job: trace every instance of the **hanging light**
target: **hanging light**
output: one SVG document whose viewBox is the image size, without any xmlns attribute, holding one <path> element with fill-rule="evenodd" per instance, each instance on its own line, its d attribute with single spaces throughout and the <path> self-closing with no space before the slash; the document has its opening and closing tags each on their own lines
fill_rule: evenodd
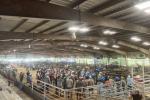
<svg viewBox="0 0 150 100">
<path fill-rule="evenodd" d="M 150 46 L 150 42 L 143 42 L 143 45 L 148 46 Z"/>
<path fill-rule="evenodd" d="M 85 48 L 89 47 L 85 44 L 81 44 L 80 46 Z"/>
<path fill-rule="evenodd" d="M 132 39 L 130 40 L 137 42 L 143 41 L 140 39 L 142 38 L 136 37 L 138 36 L 134 36 L 130 38 Z"/>
<path fill-rule="evenodd" d="M 145 9 L 147 10 L 143 10 L 145 11 L 143 12 L 150 13 L 150 9 Z"/>
<path fill-rule="evenodd" d="M 84 32 L 89 32 L 91 30 L 89 28 L 85 27 L 82 28 L 81 29 L 80 27 L 79 32 L 86 33 Z"/>
<path fill-rule="evenodd" d="M 101 49 L 99 47 L 95 46 L 94 45 L 93 49 L 97 50 Z"/>
<path fill-rule="evenodd" d="M 104 29 L 103 34 L 108 35 L 113 35 L 117 33 L 116 31 L 109 30 L 105 30 Z"/>
<path fill-rule="evenodd" d="M 30 43 L 28 47 L 31 48 L 31 47 Z"/>
<path fill-rule="evenodd" d="M 102 45 L 107 45 L 109 44 L 105 41 L 99 41 L 99 44 Z"/>
<path fill-rule="evenodd" d="M 72 34 L 72 38 L 75 39 L 76 39 L 76 32 L 73 32 Z"/>
<path fill-rule="evenodd" d="M 120 46 L 118 45 L 112 45 L 113 48 L 120 48 Z"/>
<path fill-rule="evenodd" d="M 150 7 L 150 1 L 145 1 L 147 2 L 138 3 L 140 4 L 135 5 L 135 7 L 141 10 L 145 9 Z"/>
<path fill-rule="evenodd" d="M 84 27 L 72 26 L 73 27 L 69 27 L 68 30 L 72 32 L 79 32 L 84 33 L 89 31 L 90 29 L 88 27 Z"/>
<path fill-rule="evenodd" d="M 79 31 L 80 28 L 77 26 L 72 26 L 67 29 L 70 31 L 75 32 Z"/>
</svg>

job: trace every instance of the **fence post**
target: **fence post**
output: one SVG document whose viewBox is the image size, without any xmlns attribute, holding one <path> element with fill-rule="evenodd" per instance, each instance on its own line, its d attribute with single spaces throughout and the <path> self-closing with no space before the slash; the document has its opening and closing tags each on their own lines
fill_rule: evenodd
<svg viewBox="0 0 150 100">
<path fill-rule="evenodd" d="M 44 100 L 46 100 L 46 85 L 44 81 Z"/>
<path fill-rule="evenodd" d="M 67 100 L 68 100 L 67 95 L 67 90 L 64 89 L 64 99 Z"/>
<path fill-rule="evenodd" d="M 32 89 L 32 93 L 33 91 L 33 82 L 31 83 L 32 87 L 31 85 Z"/>
</svg>

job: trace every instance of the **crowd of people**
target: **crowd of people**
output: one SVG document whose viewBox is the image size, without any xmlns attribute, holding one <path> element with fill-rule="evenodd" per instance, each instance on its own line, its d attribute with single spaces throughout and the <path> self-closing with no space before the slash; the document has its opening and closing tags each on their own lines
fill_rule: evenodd
<svg viewBox="0 0 150 100">
<path fill-rule="evenodd" d="M 131 76 L 129 75 L 125 76 L 127 77 L 122 77 L 121 75 L 117 73 L 113 76 L 104 69 L 101 67 L 78 67 L 74 68 L 72 67 L 64 66 L 62 67 L 50 67 L 38 68 L 34 69 L 36 72 L 36 77 L 37 83 L 38 85 L 40 80 L 41 81 L 52 85 L 63 89 L 73 89 L 71 88 L 77 89 L 78 92 L 85 92 L 85 90 L 82 91 L 79 89 L 78 88 L 96 85 L 99 85 L 100 91 L 100 92 L 104 92 L 102 91 L 105 85 L 106 86 L 108 87 L 111 86 L 112 82 L 118 82 L 122 80 L 125 80 L 129 88 L 132 88 L 133 84 L 133 80 Z M 26 82 L 30 84 L 32 84 L 33 81 L 32 72 L 31 73 L 29 69 L 26 73 L 20 72 L 19 76 L 20 82 L 24 82 L 23 81 L 26 77 Z M 81 95 L 77 93 L 77 95 L 76 93 L 78 99 L 76 100 L 80 100 Z M 88 90 L 91 91 L 92 91 L 92 88 Z M 58 93 L 57 89 L 56 92 L 57 93 Z M 13 76 L 15 76 L 14 74 Z M 83 95 L 82 96 L 83 98 Z"/>
<path fill-rule="evenodd" d="M 100 85 L 100 87 L 99 87 L 102 93 L 103 87 L 104 86 L 111 86 L 111 85 L 113 81 L 118 82 L 122 80 L 122 79 L 126 79 L 121 76 L 122 75 L 116 74 L 114 77 L 110 76 L 110 74 L 105 71 L 100 67 L 83 67 L 85 68 L 78 67 L 75 69 L 70 68 L 67 66 L 63 67 L 56 67 L 44 68 L 40 68 L 36 69 L 36 77 L 37 83 L 38 85 L 39 81 L 45 82 L 52 85 L 63 89 L 67 89 L 78 88 L 90 86 L 96 85 Z M 130 75 L 129 74 L 126 78 L 128 87 L 131 88 L 132 88 L 133 83 L 132 79 Z M 32 74 L 28 70 L 26 74 L 27 78 L 27 83 L 32 83 Z M 22 81 L 22 77 L 25 75 L 22 73 L 20 73 L 20 78 Z M 79 94 L 77 94 L 77 98 L 80 98 L 82 96 Z M 80 92 L 82 91 L 78 89 L 78 92 Z M 78 100 L 80 99 L 76 99 Z"/>
<path fill-rule="evenodd" d="M 58 67 L 42 68 L 38 68 L 36 74 L 36 80 L 45 82 L 51 84 L 60 88 L 67 89 L 82 87 L 90 86 L 99 84 L 100 83 L 107 84 L 107 85 L 111 84 L 112 81 L 121 81 L 122 79 L 125 80 L 125 78 L 118 74 L 117 74 L 113 76 L 109 76 L 111 75 L 99 67 L 86 67 L 82 68 L 78 67 L 75 69 L 70 68 L 67 66 L 64 67 Z M 32 83 L 32 75 L 29 70 L 26 74 L 27 83 Z M 132 87 L 133 83 L 132 79 L 130 75 L 126 76 L 127 84 L 129 87 Z M 22 81 L 24 76 L 24 73 L 21 72 L 19 76 L 20 77 L 20 81 Z"/>
<path fill-rule="evenodd" d="M 66 89 L 67 89 L 82 87 L 93 85 L 95 84 L 96 75 L 93 69 L 89 68 L 86 68 L 82 70 L 73 70 L 67 67 L 63 68 L 50 68 L 46 69 L 42 68 L 37 71 L 36 76 L 37 80 L 39 80 L 43 81 L 47 83 L 49 83 L 61 88 Z M 80 86 L 79 84 L 80 82 Z"/>
<path fill-rule="evenodd" d="M 107 85 L 111 84 L 112 81 L 121 81 L 122 79 L 124 80 L 125 78 L 118 74 L 114 75 L 113 77 L 109 75 L 110 74 L 105 71 L 103 71 L 100 67 L 94 68 L 96 67 L 88 67 L 80 68 L 72 69 L 68 67 L 54 67 L 49 68 L 41 68 L 37 69 L 36 76 L 36 80 L 39 80 L 53 85 L 64 89 L 69 89 L 73 88 L 84 87 L 94 85 L 98 85 L 96 84 L 102 83 Z M 29 71 L 26 73 L 27 77 L 27 82 L 30 83 L 32 82 L 32 76 L 30 72 Z M 133 83 L 131 78 L 129 74 L 126 78 L 127 80 L 127 84 L 131 87 Z"/>
</svg>

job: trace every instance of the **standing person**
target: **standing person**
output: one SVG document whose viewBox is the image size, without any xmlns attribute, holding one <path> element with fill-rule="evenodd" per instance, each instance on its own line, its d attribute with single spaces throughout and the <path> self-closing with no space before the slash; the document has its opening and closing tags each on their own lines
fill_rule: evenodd
<svg viewBox="0 0 150 100">
<path fill-rule="evenodd" d="M 37 85 L 39 82 L 40 79 L 41 81 L 40 77 L 40 73 L 41 72 L 37 71 L 36 75 Z"/>
<path fill-rule="evenodd" d="M 20 72 L 19 77 L 20 80 L 19 87 L 21 91 L 23 87 L 22 81 L 23 83 L 24 73 Z"/>
<path fill-rule="evenodd" d="M 29 78 L 29 84 L 32 85 L 32 75 L 30 73 Z"/>
<path fill-rule="evenodd" d="M 101 99 L 105 99 L 103 98 L 104 96 L 105 90 L 105 86 L 103 82 L 100 82 L 100 84 L 98 86 L 100 97 Z"/>
<path fill-rule="evenodd" d="M 29 69 L 26 74 L 28 77 L 30 74 Z"/>
<path fill-rule="evenodd" d="M 80 76 L 78 77 L 84 77 L 86 72 L 85 73 L 85 69 L 82 69 L 81 73 L 80 71 Z"/>
<path fill-rule="evenodd" d="M 29 83 L 30 77 L 30 73 L 29 70 L 26 74 L 27 78 L 26 76 L 27 82 L 28 83 Z"/>
<path fill-rule="evenodd" d="M 133 80 L 130 75 L 128 75 L 127 80 L 127 85 L 129 89 L 132 89 L 133 85 Z"/>
<path fill-rule="evenodd" d="M 10 72 L 10 70 L 7 75 L 8 82 L 8 86 L 10 86 L 11 82 L 10 83 L 11 78 L 10 75 L 11 77 Z"/>
<path fill-rule="evenodd" d="M 71 77 L 68 77 L 66 81 L 67 85 L 67 89 L 72 89 L 73 87 L 73 79 L 72 81 Z M 69 91 L 68 94 L 68 98 L 72 99 L 72 91 Z"/>
<path fill-rule="evenodd" d="M 81 92 L 82 89 L 80 88 L 83 87 L 83 82 L 81 76 L 77 81 L 75 87 L 78 88 L 77 91 L 76 96 L 77 94 L 77 100 L 80 100 L 82 95 Z"/>
<path fill-rule="evenodd" d="M 63 89 L 67 89 L 67 84 L 66 80 L 67 78 L 65 74 L 63 74 L 63 78 L 62 83 Z"/>
<path fill-rule="evenodd" d="M 57 81 L 57 87 L 62 88 L 62 80 L 60 76 L 58 76 Z M 57 89 L 57 93 L 60 97 L 61 95 L 61 90 Z"/>
<path fill-rule="evenodd" d="M 21 84 L 22 82 L 24 77 L 24 73 L 20 72 L 19 77 Z"/>
<path fill-rule="evenodd" d="M 131 93 L 131 96 L 133 100 L 142 100 L 142 96 L 137 89 L 134 93 Z"/>
</svg>

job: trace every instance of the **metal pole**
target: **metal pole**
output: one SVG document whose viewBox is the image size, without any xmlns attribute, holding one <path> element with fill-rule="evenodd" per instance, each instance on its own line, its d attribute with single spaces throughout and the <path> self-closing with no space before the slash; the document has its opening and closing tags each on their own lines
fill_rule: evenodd
<svg viewBox="0 0 150 100">
<path fill-rule="evenodd" d="M 64 100 L 67 100 L 67 90 L 64 89 Z"/>
<path fill-rule="evenodd" d="M 46 85 L 44 81 L 44 100 L 46 99 Z"/>
<path fill-rule="evenodd" d="M 33 81 L 32 83 L 32 93 L 33 91 Z"/>
<path fill-rule="evenodd" d="M 125 58 L 125 62 L 127 67 L 129 67 L 128 64 L 128 56 L 126 54 Z"/>
<path fill-rule="evenodd" d="M 145 62 L 143 60 L 143 68 L 142 66 L 143 72 L 143 100 L 145 100 L 145 76 L 144 78 L 145 74 L 145 70 L 144 72 L 145 66 Z"/>
</svg>

